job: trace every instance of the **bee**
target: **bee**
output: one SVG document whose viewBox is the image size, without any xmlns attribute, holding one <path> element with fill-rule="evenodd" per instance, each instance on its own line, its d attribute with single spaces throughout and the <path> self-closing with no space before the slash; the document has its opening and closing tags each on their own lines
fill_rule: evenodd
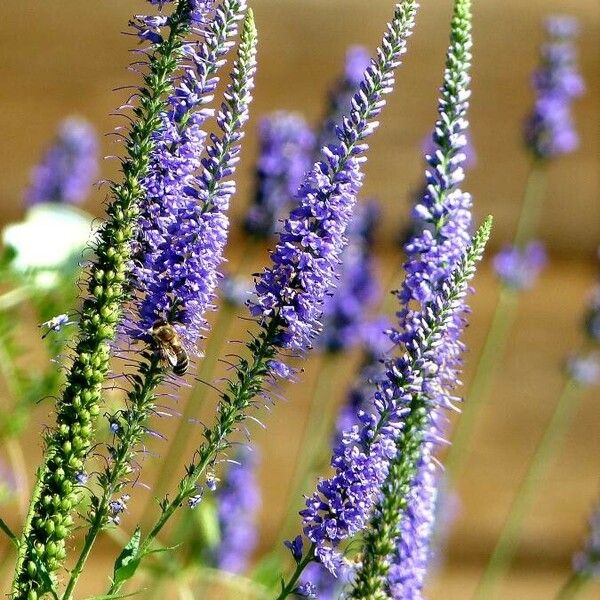
<svg viewBox="0 0 600 600">
<path fill-rule="evenodd" d="M 167 321 L 163 319 L 158 319 L 153 324 L 150 330 L 150 333 L 158 349 L 161 358 L 172 367 L 173 372 L 180 377 L 185 374 L 189 365 L 189 357 L 175 328 Z"/>
</svg>

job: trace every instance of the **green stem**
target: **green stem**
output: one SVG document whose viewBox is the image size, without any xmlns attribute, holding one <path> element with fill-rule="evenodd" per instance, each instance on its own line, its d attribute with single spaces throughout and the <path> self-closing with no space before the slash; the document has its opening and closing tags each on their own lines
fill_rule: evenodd
<svg viewBox="0 0 600 600">
<path fill-rule="evenodd" d="M 127 429 L 115 449 L 113 461 L 101 477 L 102 495 L 97 504 L 93 506 L 90 527 L 86 535 L 83 547 L 76 563 L 72 570 L 67 586 L 61 600 L 71 600 L 76 585 L 98 536 L 109 523 L 109 506 L 113 496 L 124 486 L 123 479 L 131 470 L 130 465 L 135 454 L 135 448 L 143 437 L 145 432 L 144 427 L 149 418 L 155 397 L 155 390 L 164 377 L 160 359 L 157 352 L 148 357 L 148 363 L 144 365 L 144 375 L 141 386 L 135 387 L 129 395 L 130 408 L 127 412 Z"/>
<path fill-rule="evenodd" d="M 0 312 L 11 309 L 18 305 L 31 296 L 35 289 L 35 287 L 30 285 L 23 285 L 23 286 L 13 289 L 0 296 Z"/>
<path fill-rule="evenodd" d="M 275 354 L 274 340 L 280 328 L 279 318 L 275 317 L 262 329 L 258 338 L 248 345 L 252 356 L 248 362 L 244 361 L 245 366 L 229 384 L 229 390 L 221 399 L 217 421 L 212 429 L 205 431 L 206 442 L 198 449 L 195 462 L 187 468 L 187 474 L 179 485 L 179 490 L 173 500 L 164 502 L 160 516 L 142 543 L 136 556 L 142 558 L 151 550 L 155 539 L 176 511 L 185 501 L 196 493 L 196 485 L 199 479 L 222 451 L 228 447 L 228 437 L 237 425 L 244 417 L 244 413 L 253 399 L 262 390 L 263 380 L 269 372 L 268 362 Z M 123 582 L 111 584 L 108 594 L 116 594 L 122 588 Z"/>
<path fill-rule="evenodd" d="M 531 237 L 535 235 L 539 225 L 540 216 L 544 201 L 546 185 L 546 163 L 540 159 L 534 159 L 531 165 L 525 186 L 520 214 L 513 243 L 518 247 L 522 247 Z"/>
<path fill-rule="evenodd" d="M 588 573 L 574 572 L 565 583 L 556 596 L 556 600 L 572 600 L 578 597 L 584 590 L 590 582 L 591 578 Z"/>
<path fill-rule="evenodd" d="M 496 373 L 501 365 L 501 361 L 511 328 L 515 320 L 518 297 L 516 291 L 503 285 L 476 369 L 475 374 L 469 388 L 461 415 L 452 438 L 452 444 L 449 449 L 445 463 L 448 476 L 452 481 L 456 481 L 467 457 L 470 443 L 477 419 L 482 407 L 489 398 Z"/>
<path fill-rule="evenodd" d="M 581 388 L 574 380 L 568 379 L 565 385 L 549 423 L 535 451 L 525 476 L 520 485 L 514 498 L 492 555 L 476 590 L 474 598 L 478 600 L 487 600 L 493 597 L 498 584 L 507 571 L 519 543 L 519 533 L 524 519 L 530 507 L 537 488 L 546 475 L 552 461 L 569 426 L 580 396 Z"/>
<path fill-rule="evenodd" d="M 140 522 L 145 523 L 148 519 L 154 504 L 153 499 L 162 496 L 169 486 L 176 472 L 178 462 L 181 458 L 189 437 L 187 428 L 190 418 L 199 413 L 203 404 L 208 388 L 204 382 L 213 381 L 215 368 L 217 364 L 221 349 L 230 331 L 234 309 L 228 305 L 223 305 L 220 309 L 206 349 L 206 355 L 200 363 L 197 376 L 198 382 L 194 387 L 181 416 L 177 427 L 155 480 L 151 496 L 145 506 Z"/>
<path fill-rule="evenodd" d="M 312 543 L 305 557 L 298 563 L 294 572 L 287 583 L 282 580 L 282 590 L 275 600 L 284 600 L 295 591 L 299 579 L 306 566 L 314 560 L 315 556 L 315 545 Z"/>
</svg>

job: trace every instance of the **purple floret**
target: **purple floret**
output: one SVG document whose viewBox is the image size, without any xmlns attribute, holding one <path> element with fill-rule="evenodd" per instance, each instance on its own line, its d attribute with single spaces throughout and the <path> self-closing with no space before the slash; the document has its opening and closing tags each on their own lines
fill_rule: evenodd
<svg viewBox="0 0 600 600">
<path fill-rule="evenodd" d="M 30 186 L 26 193 L 26 203 L 30 205 L 49 202 L 78 204 L 84 201 L 89 193 L 92 182 L 98 171 L 98 146 L 97 137 L 94 129 L 87 121 L 72 116 L 61 123 L 57 136 L 52 145 L 46 152 L 41 161 L 32 172 Z"/>
<path fill-rule="evenodd" d="M 550 40 L 541 48 L 541 64 L 533 75 L 533 86 L 536 93 L 534 108 L 525 121 L 524 136 L 526 144 L 537 158 L 551 158 L 574 151 L 578 145 L 579 141 L 571 112 L 572 101 L 584 93 L 585 87 L 581 76 L 577 68 L 577 59 L 576 52 L 572 39 L 577 33 L 577 21 L 571 18 L 555 16 L 547 20 L 546 27 Z"/>
<path fill-rule="evenodd" d="M 294 113 L 277 112 L 262 119 L 259 126 L 259 154 L 256 167 L 256 193 L 244 223 L 245 231 L 260 238 L 267 237 L 275 233 L 279 219 L 283 212 L 289 210 L 294 195 L 311 165 L 311 157 L 315 143 L 314 136 L 307 123 L 301 116 Z"/>
<path fill-rule="evenodd" d="M 504 285 L 516 290 L 521 290 L 533 287 L 546 263 L 546 253 L 543 243 L 536 241 L 528 243 L 523 249 L 513 246 L 508 246 L 502 249 L 494 258 L 494 268 L 496 273 Z"/>
<path fill-rule="evenodd" d="M 260 505 L 260 493 L 256 477 L 257 458 L 255 453 L 251 451 L 246 447 L 242 447 L 230 464 L 222 484 L 218 488 L 216 493 L 218 520 L 220 532 L 220 542 L 213 552 L 214 564 L 219 569 L 234 573 L 241 573 L 247 568 L 249 560 L 255 548 L 258 537 L 255 520 L 257 511 Z"/>
</svg>

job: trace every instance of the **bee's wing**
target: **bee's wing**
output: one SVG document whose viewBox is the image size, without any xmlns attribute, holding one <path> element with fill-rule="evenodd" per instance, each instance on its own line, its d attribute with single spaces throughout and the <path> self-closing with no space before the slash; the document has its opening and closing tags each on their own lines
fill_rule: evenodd
<svg viewBox="0 0 600 600">
<path fill-rule="evenodd" d="M 168 346 L 161 346 L 161 358 L 165 361 L 173 368 L 178 364 L 178 358 L 176 353 L 172 347 Z"/>
</svg>

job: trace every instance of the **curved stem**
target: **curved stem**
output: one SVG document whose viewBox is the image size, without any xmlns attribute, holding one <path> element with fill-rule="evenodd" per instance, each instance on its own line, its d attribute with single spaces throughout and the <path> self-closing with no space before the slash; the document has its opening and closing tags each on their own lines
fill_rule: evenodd
<svg viewBox="0 0 600 600">
<path fill-rule="evenodd" d="M 0 295 L 0 311 L 5 311 L 15 307 L 25 300 L 29 298 L 35 290 L 35 286 L 29 285 L 23 285 Z"/>
<path fill-rule="evenodd" d="M 525 244 L 535 234 L 539 224 L 540 215 L 544 201 L 546 184 L 546 163 L 540 159 L 533 159 L 525 186 L 520 214 L 513 243 L 519 247 Z"/>
<path fill-rule="evenodd" d="M 579 596 L 582 591 L 586 588 L 591 579 L 590 575 L 586 573 L 574 572 L 565 583 L 556 596 L 556 600 L 572 600 Z"/>
<path fill-rule="evenodd" d="M 306 555 L 298 564 L 294 572 L 287 583 L 282 580 L 282 590 L 275 600 L 284 600 L 295 591 L 299 579 L 306 566 L 314 560 L 315 556 L 315 545 L 312 543 Z"/>
<path fill-rule="evenodd" d="M 545 476 L 562 440 L 577 406 L 581 388 L 574 380 L 568 379 L 565 385 L 549 423 L 535 451 L 525 476 L 520 485 L 514 498 L 494 550 L 476 590 L 474 598 L 478 600 L 488 600 L 493 597 L 497 585 L 507 571 L 518 545 L 521 526 L 534 498 L 535 492 L 540 483 Z"/>
<path fill-rule="evenodd" d="M 488 400 L 499 364 L 498 358 L 503 355 L 510 330 L 514 321 L 518 299 L 518 293 L 504 285 L 501 290 L 492 320 L 478 364 L 467 394 L 467 399 L 461 417 L 457 422 L 452 445 L 448 452 L 446 463 L 449 476 L 452 480 L 456 480 L 468 454 L 469 446 L 479 413 L 483 405 Z M 544 199 L 546 183 L 546 163 L 540 159 L 533 159 L 523 193 L 521 209 L 513 242 L 515 246 L 522 247 L 536 232 Z"/>
<path fill-rule="evenodd" d="M 510 331 L 515 320 L 518 298 L 517 293 L 504 285 L 501 290 L 483 348 L 479 358 L 475 373 L 469 388 L 461 415 L 457 422 L 445 463 L 448 476 L 451 481 L 458 479 L 461 470 L 468 455 L 470 443 L 477 419 L 483 405 L 489 398 L 494 380 L 500 366 Z"/>
<path fill-rule="evenodd" d="M 169 487 L 178 467 L 178 462 L 181 458 L 187 442 L 189 438 L 186 426 L 191 418 L 201 410 L 208 388 L 204 382 L 211 382 L 214 378 L 214 372 L 224 343 L 228 336 L 232 324 L 233 308 L 225 304 L 218 312 L 217 318 L 206 348 L 206 355 L 200 363 L 196 378 L 198 382 L 194 387 L 179 419 L 178 426 L 173 436 L 154 482 L 152 493 L 147 502 L 139 522 L 146 523 L 153 506 L 153 498 L 162 496 Z"/>
</svg>

